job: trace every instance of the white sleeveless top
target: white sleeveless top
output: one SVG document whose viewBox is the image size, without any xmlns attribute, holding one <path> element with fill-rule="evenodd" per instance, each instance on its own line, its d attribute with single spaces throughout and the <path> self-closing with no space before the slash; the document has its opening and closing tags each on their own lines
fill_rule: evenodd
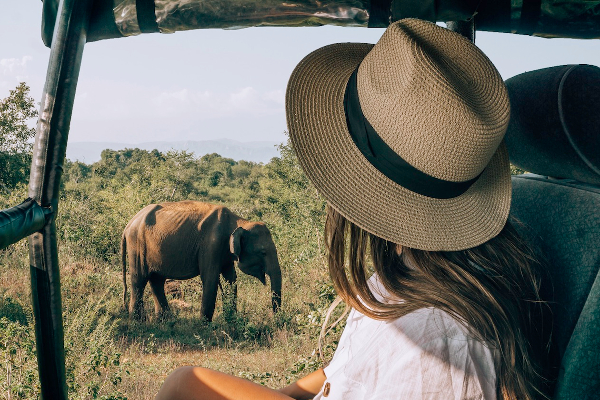
<svg viewBox="0 0 600 400">
<path fill-rule="evenodd" d="M 327 379 L 323 387 L 313 400 L 375 400 L 398 399 L 457 400 L 461 399 L 478 400 L 496 400 L 496 378 L 497 352 L 469 335 L 468 330 L 447 313 L 436 308 L 424 308 L 392 321 L 376 321 L 352 309 L 332 361 L 324 370 Z M 388 296 L 375 275 L 369 282 L 374 295 L 381 301 Z"/>
</svg>

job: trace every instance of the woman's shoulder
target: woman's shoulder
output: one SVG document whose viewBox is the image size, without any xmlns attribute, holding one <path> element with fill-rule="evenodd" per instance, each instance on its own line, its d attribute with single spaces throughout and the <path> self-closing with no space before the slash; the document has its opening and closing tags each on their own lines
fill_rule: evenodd
<svg viewBox="0 0 600 400">
<path fill-rule="evenodd" d="M 374 320 L 354 309 L 349 316 L 344 338 L 339 344 L 343 348 L 329 373 L 338 371 L 353 382 L 359 382 L 366 387 L 377 388 L 377 398 L 397 398 L 396 393 L 400 388 L 407 388 L 404 398 L 413 398 L 427 391 L 434 385 L 444 394 L 441 398 L 494 398 L 497 352 L 470 334 L 466 325 L 449 313 L 434 307 L 425 307 L 391 320 Z M 372 292 L 381 301 L 403 301 L 392 297 L 385 290 L 377 276 L 373 276 L 369 281 Z M 456 396 L 448 392 L 449 388 L 458 388 L 459 392 Z M 427 382 L 427 388 L 421 387 L 419 382 Z M 462 391 L 468 394 L 478 394 L 473 396 L 462 396 Z M 390 393 L 384 392 L 387 387 L 392 388 Z"/>
<path fill-rule="evenodd" d="M 475 339 L 470 333 L 468 327 L 462 322 L 448 313 L 437 308 L 430 307 L 419 309 L 396 319 L 387 321 L 386 325 L 388 330 L 397 332 L 397 334 L 407 338 L 417 344 L 423 344 L 436 341 L 441 342 L 445 342 L 451 340 L 465 341 Z"/>
<path fill-rule="evenodd" d="M 396 392 L 402 388 L 407 392 L 399 398 L 413 398 L 424 393 L 439 392 L 438 398 L 494 398 L 497 360 L 497 351 L 468 333 L 470 331 L 459 321 L 448 313 L 436 308 L 422 308 L 393 320 L 385 321 L 377 321 L 362 315 L 362 326 L 358 329 L 350 347 L 343 371 L 344 375 L 354 381 L 363 383 L 367 387 L 377 388 L 377 398 L 396 398 Z M 420 386 L 427 381 L 427 387 Z M 385 388 L 390 388 L 391 392 L 387 393 Z M 459 392 L 454 393 L 452 387 Z"/>
<path fill-rule="evenodd" d="M 423 342 L 438 339 L 446 339 L 465 340 L 471 338 L 472 334 L 464 321 L 457 316 L 451 315 L 450 313 L 435 307 L 427 307 L 416 310 L 398 318 L 384 322 L 388 329 L 398 331 L 405 335 L 418 338 L 417 342 Z M 373 274 L 368 283 L 372 293 L 380 302 L 391 303 L 395 302 L 400 303 L 404 300 L 396 296 L 392 295 L 386 290 L 377 274 Z M 365 317 L 355 310 L 356 316 Z"/>
</svg>

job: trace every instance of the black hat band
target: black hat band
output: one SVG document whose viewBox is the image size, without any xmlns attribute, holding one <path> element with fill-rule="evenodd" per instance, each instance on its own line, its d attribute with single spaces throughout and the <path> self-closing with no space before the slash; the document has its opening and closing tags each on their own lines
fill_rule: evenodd
<svg viewBox="0 0 600 400">
<path fill-rule="evenodd" d="M 429 197 L 439 199 L 447 199 L 457 197 L 468 190 L 481 174 L 470 180 L 462 182 L 454 182 L 440 179 L 424 173 L 411 165 L 386 144 L 371 125 L 362 112 L 358 95 L 357 84 L 358 67 L 351 76 L 346 87 L 344 98 L 344 107 L 348 129 L 355 144 L 368 161 L 378 170 L 387 177 L 399 185 L 413 192 Z"/>
</svg>

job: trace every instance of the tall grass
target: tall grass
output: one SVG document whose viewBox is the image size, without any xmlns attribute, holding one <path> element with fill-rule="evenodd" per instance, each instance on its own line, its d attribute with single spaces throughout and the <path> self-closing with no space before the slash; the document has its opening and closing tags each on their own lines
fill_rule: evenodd
<svg viewBox="0 0 600 400">
<path fill-rule="evenodd" d="M 288 146 L 282 146 L 282 156 L 265 165 L 233 162 L 213 156 L 196 160 L 180 153 L 168 155 L 131 153 L 142 161 L 125 165 L 120 154 L 111 153 L 97 165 L 70 164 L 66 171 L 57 218 L 68 390 L 71 399 L 152 399 L 168 372 L 181 365 L 199 365 L 216 369 L 278 388 L 323 365 L 317 353 L 317 339 L 327 308 L 335 296 L 326 272 L 322 238 L 324 203 L 302 174 Z M 270 229 L 277 247 L 283 276 L 283 301 L 281 311 L 273 315 L 269 290 L 252 277 L 239 273 L 237 313 L 225 284 L 212 323 L 200 318 L 201 281 L 197 278 L 179 282 L 178 294 L 168 297 L 174 312 L 172 318 L 161 322 L 154 320 L 152 300 L 148 289 L 145 294 L 147 321 L 132 322 L 123 308 L 119 240 L 127 221 L 146 204 L 187 198 L 222 203 L 242 217 L 264 221 Z M 29 282 L 28 250 L 26 240 L 0 251 L 0 372 L 0 399 L 34 399 L 39 397 Z M 0 197 L 2 209 L 17 204 L 26 196 L 25 186 Z M 338 327 L 327 339 L 325 361 L 331 354 L 342 327 Z"/>
<path fill-rule="evenodd" d="M 201 283 L 198 278 L 181 282 L 182 299 L 170 299 L 175 315 L 169 320 L 161 322 L 154 321 L 152 307 L 147 307 L 148 322 L 131 322 L 122 308 L 122 287 L 119 266 L 105 261 L 82 258 L 67 246 L 61 246 L 60 251 L 67 377 L 70 399 L 144 399 L 153 397 L 165 376 L 176 367 L 183 365 L 201 365 L 244 377 L 275 388 L 280 387 L 323 365 L 316 354 L 318 332 L 328 305 L 333 295 L 318 257 L 293 267 L 285 268 L 283 287 L 283 307 L 277 315 L 270 312 L 270 292 L 253 278 L 239 274 L 237 313 L 227 298 L 218 301 L 214 320 L 211 324 L 200 318 Z M 19 245 L 0 252 L 0 274 L 3 294 L 0 303 L 0 365 L 8 374 L 0 374 L 0 388 L 7 399 L 37 399 L 38 390 L 35 350 L 29 294 L 26 246 Z M 149 305 L 153 302 L 147 290 L 144 302 Z"/>
</svg>

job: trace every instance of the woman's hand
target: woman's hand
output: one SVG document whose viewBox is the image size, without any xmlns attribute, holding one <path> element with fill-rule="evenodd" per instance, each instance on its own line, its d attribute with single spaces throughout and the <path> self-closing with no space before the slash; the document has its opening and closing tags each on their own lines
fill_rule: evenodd
<svg viewBox="0 0 600 400">
<path fill-rule="evenodd" d="M 326 380 L 325 374 L 322 368 L 321 368 L 284 388 L 278 391 L 296 400 L 308 400 L 313 398 L 321 389 Z"/>
</svg>

